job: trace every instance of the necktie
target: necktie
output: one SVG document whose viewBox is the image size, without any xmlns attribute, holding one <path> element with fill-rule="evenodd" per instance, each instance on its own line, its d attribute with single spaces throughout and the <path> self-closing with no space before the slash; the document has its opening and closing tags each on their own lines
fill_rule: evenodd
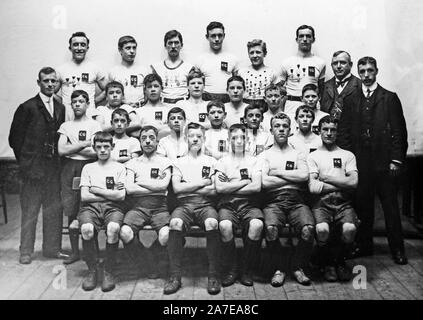
<svg viewBox="0 0 423 320">
<path fill-rule="evenodd" d="M 342 80 L 344 81 L 336 81 L 336 87 L 339 88 L 339 87 L 344 85 L 346 81 L 347 80 Z"/>
<path fill-rule="evenodd" d="M 367 91 L 366 98 L 370 98 L 371 94 L 372 91 L 368 88 Z"/>
<path fill-rule="evenodd" d="M 51 116 L 53 117 L 54 115 L 54 101 L 53 97 L 54 96 L 50 97 L 48 102 L 49 108 L 49 110 L 48 110 Z"/>
</svg>

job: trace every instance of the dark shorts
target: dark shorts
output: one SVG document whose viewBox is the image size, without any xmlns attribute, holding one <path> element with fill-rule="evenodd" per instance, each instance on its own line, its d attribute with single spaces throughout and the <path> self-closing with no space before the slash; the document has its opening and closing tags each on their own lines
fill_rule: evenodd
<svg viewBox="0 0 423 320">
<path fill-rule="evenodd" d="M 313 213 L 317 224 L 322 223 L 327 223 L 330 225 L 341 226 L 345 223 L 351 223 L 358 227 L 358 219 L 355 211 L 352 205 L 352 196 L 348 194 L 338 191 L 323 195 L 314 205 L 313 208 Z"/>
<path fill-rule="evenodd" d="M 280 228 L 288 224 L 293 227 L 296 234 L 300 233 L 304 226 L 309 225 L 314 226 L 315 224 L 314 218 L 312 213 L 308 206 L 305 203 L 301 191 L 294 189 L 286 189 L 265 193 L 265 201 L 266 205 L 263 209 L 265 220 L 265 226 L 276 226 Z"/>
<path fill-rule="evenodd" d="M 74 177 L 80 177 L 83 168 L 85 164 L 93 162 L 95 160 L 77 160 L 66 158 L 62 160 L 61 183 L 61 199 L 63 207 L 63 211 L 66 216 L 76 219 L 80 208 L 80 194 L 79 185 L 77 189 L 73 185 Z"/>
<path fill-rule="evenodd" d="M 206 219 L 211 218 L 218 220 L 218 216 L 217 212 L 213 206 L 212 202 L 206 197 L 199 195 L 189 196 L 177 199 L 177 205 L 176 209 L 172 212 L 171 219 L 178 218 L 182 220 L 184 224 L 184 230 L 186 231 L 190 225 L 195 224 L 199 226 L 204 229 L 205 228 L 204 223 Z"/>
<path fill-rule="evenodd" d="M 118 203 L 109 201 L 103 202 L 83 203 L 80 210 L 78 214 L 78 219 L 80 227 L 81 226 L 88 223 L 93 224 L 97 232 L 106 227 L 111 222 L 115 222 L 121 226 L 124 218 L 124 214 L 122 209 L 122 205 Z"/>
<path fill-rule="evenodd" d="M 150 225 L 157 233 L 162 227 L 169 225 L 170 215 L 167 207 L 166 196 L 161 196 L 153 195 L 151 196 L 147 196 L 135 197 L 132 199 L 133 203 L 132 209 L 127 212 L 123 221 L 123 224 L 128 225 L 133 231 L 136 235 L 145 225 Z"/>
<path fill-rule="evenodd" d="M 252 219 L 256 219 L 263 220 L 263 212 L 259 208 L 258 202 L 254 200 L 248 196 L 228 195 L 224 195 L 220 200 L 218 204 L 219 214 L 219 222 L 224 220 L 228 220 L 232 222 L 233 229 L 240 229 L 244 231 L 248 230 L 249 223 Z"/>
</svg>

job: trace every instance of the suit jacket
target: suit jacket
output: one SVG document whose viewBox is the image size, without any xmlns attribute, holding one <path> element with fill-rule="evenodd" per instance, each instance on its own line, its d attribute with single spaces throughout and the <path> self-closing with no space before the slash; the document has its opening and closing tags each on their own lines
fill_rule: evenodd
<svg viewBox="0 0 423 320">
<path fill-rule="evenodd" d="M 371 129 L 371 149 L 373 162 L 372 164 L 376 170 L 381 171 L 388 170 L 392 160 L 405 161 L 406 153 L 408 148 L 406 123 L 404 117 L 401 103 L 396 93 L 391 92 L 378 85 L 377 89 L 373 92 L 374 98 L 374 104 L 372 109 L 373 115 L 373 123 Z M 362 103 L 365 99 L 361 89 L 347 97 L 344 102 L 344 109 L 338 127 L 338 145 L 342 148 L 352 151 L 356 156 L 358 161 L 360 161 L 360 152 L 369 152 L 362 150 L 360 135 L 361 131 L 362 120 L 361 115 Z"/>
<path fill-rule="evenodd" d="M 324 90 L 320 104 L 320 109 L 334 116 L 338 119 L 340 118 L 343 108 L 343 102 L 345 99 L 356 91 L 361 89 L 361 83 L 360 79 L 353 75 L 351 77 L 344 88 L 340 94 L 338 94 L 335 77 L 325 82 Z"/>
<path fill-rule="evenodd" d="M 14 115 L 9 135 L 9 144 L 13 150 L 19 165 L 20 171 L 23 178 L 36 179 L 42 179 L 50 171 L 58 168 L 60 164 L 57 149 L 57 145 L 59 136 L 57 131 L 65 119 L 65 107 L 54 99 L 54 117 L 52 117 L 46 107 L 38 93 L 36 96 L 19 105 Z"/>
</svg>

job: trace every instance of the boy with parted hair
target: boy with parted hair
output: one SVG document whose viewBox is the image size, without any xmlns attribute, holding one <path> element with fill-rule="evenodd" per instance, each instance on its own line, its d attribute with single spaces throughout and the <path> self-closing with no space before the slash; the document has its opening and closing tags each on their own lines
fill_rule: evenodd
<svg viewBox="0 0 423 320">
<path fill-rule="evenodd" d="M 97 155 L 97 162 L 86 164 L 82 169 L 80 186 L 81 188 L 81 208 L 78 214 L 78 219 L 83 241 L 83 247 L 84 259 L 87 264 L 89 270 L 89 274 L 82 284 L 82 288 L 87 291 L 95 289 L 97 282 L 97 251 L 96 240 L 98 233 L 102 228 L 106 229 L 107 240 L 106 245 L 106 255 L 104 267 L 104 276 L 101 287 L 103 292 L 112 291 L 115 287 L 115 281 L 113 273 L 119 241 L 119 231 L 124 218 L 123 207 L 123 201 L 125 198 L 125 186 L 126 170 L 124 165 L 111 159 L 110 157 L 113 147 L 113 137 L 108 132 L 97 132 L 93 139 L 93 147 Z"/>
<path fill-rule="evenodd" d="M 127 169 L 126 184 L 127 194 L 132 197 L 132 208 L 126 213 L 120 233 L 120 236 L 133 261 L 138 261 L 137 250 L 140 244 L 136 239 L 143 226 L 150 224 L 158 235 L 158 241 L 162 247 L 167 244 L 169 232 L 168 224 L 170 215 L 168 211 L 166 198 L 167 190 L 171 177 L 172 162 L 167 158 L 157 154 L 158 136 L 158 130 L 152 126 L 146 126 L 141 129 L 140 141 L 143 153 L 139 158 L 131 159 L 125 164 Z M 156 254 L 156 247 L 144 251 L 147 256 L 143 257 L 147 260 L 150 278 L 157 278 L 155 269 L 157 265 Z"/>
<path fill-rule="evenodd" d="M 302 102 L 307 105 L 311 108 L 314 114 L 314 121 L 312 124 L 312 130 L 315 134 L 319 134 L 318 130 L 319 124 L 320 119 L 328 115 L 328 113 L 321 111 L 317 106 L 320 99 L 318 86 L 310 83 L 305 85 L 302 90 Z"/>
<path fill-rule="evenodd" d="M 167 157 L 173 161 L 180 157 L 185 156 L 188 152 L 188 146 L 184 132 L 185 128 L 186 116 L 184 110 L 178 107 L 174 107 L 170 109 L 167 115 L 167 123 L 170 129 L 170 134 L 162 138 L 159 143 L 157 149 L 157 153 L 163 156 Z"/>
<path fill-rule="evenodd" d="M 230 77 L 227 81 L 227 91 L 229 98 L 229 102 L 225 103 L 226 114 L 225 124 L 227 128 L 234 124 L 239 123 L 243 124 L 244 110 L 248 104 L 243 102 L 243 97 L 245 90 L 245 82 L 243 78 L 237 75 Z"/>
<path fill-rule="evenodd" d="M 263 210 L 265 222 L 267 248 L 270 258 L 270 263 L 274 273 L 271 282 L 272 286 L 280 286 L 284 283 L 285 271 L 281 265 L 281 244 L 279 240 L 279 231 L 287 222 L 291 225 L 298 237 L 298 242 L 296 246 L 290 268 L 293 276 L 297 282 L 303 285 L 310 285 L 311 281 L 304 272 L 303 268 L 307 266 L 310 258 L 314 239 L 314 217 L 305 202 L 302 193 L 302 185 L 308 181 L 309 174 L 305 155 L 291 147 L 288 143 L 288 139 L 291 125 L 289 116 L 284 113 L 278 113 L 271 120 L 274 143 L 272 147 L 261 154 L 260 159 L 262 170 L 262 185 L 264 190 L 263 199 L 264 206 Z"/>
<path fill-rule="evenodd" d="M 74 114 L 74 120 L 68 121 L 62 124 L 58 131 L 60 135 L 58 143 L 58 149 L 59 155 L 63 157 L 61 176 L 61 197 L 64 213 L 68 218 L 69 236 L 72 252 L 68 259 L 63 260 L 63 264 L 70 264 L 79 260 L 79 228 L 77 216 L 80 206 L 79 180 L 81 176 L 81 172 L 84 165 L 95 160 L 96 154 L 92 148 L 92 144 L 91 140 L 94 134 L 101 131 L 100 124 L 96 121 L 87 117 L 86 113 L 89 103 L 89 96 L 84 90 L 75 90 L 71 96 L 71 104 Z"/>
<path fill-rule="evenodd" d="M 289 137 L 288 142 L 293 148 L 302 152 L 306 155 L 316 150 L 322 143 L 320 137 L 312 131 L 312 125 L 315 118 L 315 114 L 312 108 L 307 105 L 302 105 L 297 108 L 295 115 L 295 119 L 297 123 L 298 129 Z"/>
<path fill-rule="evenodd" d="M 338 120 L 331 116 L 325 116 L 320 120 L 319 125 L 322 146 L 308 156 L 307 160 L 310 173 L 309 187 L 310 192 L 319 196 L 313 207 L 313 212 L 316 222 L 316 232 L 319 249 L 318 254 L 321 264 L 324 269 L 324 276 L 327 281 L 350 281 L 352 274 L 345 262 L 344 258 L 350 249 L 350 245 L 353 243 L 358 223 L 358 219 L 352 204 L 353 189 L 357 188 L 358 180 L 358 174 L 355 157 L 352 152 L 342 149 L 336 145 Z"/>
<path fill-rule="evenodd" d="M 264 130 L 260 126 L 263 120 L 263 110 L 258 103 L 254 102 L 246 107 L 244 111 L 244 121 L 247 128 L 246 152 L 253 156 L 256 156 L 263 152 L 264 150 L 269 148 L 273 143 L 273 138 L 269 132 Z"/>
<path fill-rule="evenodd" d="M 216 294 L 220 292 L 221 286 L 218 276 L 219 235 L 218 228 L 218 215 L 213 206 L 210 196 L 215 195 L 214 176 L 216 161 L 215 159 L 203 153 L 204 133 L 206 129 L 197 123 L 188 123 L 186 134 L 188 143 L 189 153 L 185 156 L 176 159 L 172 180 L 173 189 L 177 198 L 177 207 L 172 213 L 170 223 L 169 242 L 168 247 L 170 266 L 170 277 L 164 288 L 164 294 L 170 294 L 175 292 L 181 287 L 181 266 L 183 250 L 183 242 L 184 232 L 188 229 L 191 224 L 198 224 L 206 231 L 207 246 L 206 246 L 209 265 L 208 270 L 208 285 L 207 289 L 210 294 Z"/>
<path fill-rule="evenodd" d="M 261 247 L 261 235 L 263 228 L 263 214 L 259 207 L 257 196 L 261 189 L 261 169 L 256 157 L 254 157 L 245 152 L 247 130 L 245 126 L 241 124 L 234 124 L 229 129 L 229 139 L 231 146 L 231 152 L 226 156 L 220 159 L 216 165 L 216 190 L 221 196 L 218 204 L 219 214 L 219 227 L 221 234 L 222 242 L 222 255 L 224 259 L 225 269 L 225 274 L 222 279 L 222 286 L 229 286 L 235 283 L 238 276 L 238 272 L 234 234 L 234 229 L 242 229 L 244 242 L 243 254 L 241 268 L 241 276 L 240 280 L 243 285 L 249 286 L 253 285 L 252 275 L 254 266 Z"/>
<path fill-rule="evenodd" d="M 135 137 L 130 137 L 125 133 L 131 121 L 128 113 L 125 109 L 117 108 L 112 112 L 111 119 L 112 129 L 114 133 L 113 138 L 114 148 L 111 155 L 112 159 L 122 163 L 129 161 L 130 159 L 138 157 L 141 152 L 140 143 Z"/>
<path fill-rule="evenodd" d="M 211 125 L 210 129 L 206 131 L 205 136 L 205 153 L 213 157 L 218 160 L 228 153 L 229 149 L 228 131 L 229 130 L 223 127 L 223 123 L 226 116 L 225 106 L 222 102 L 216 101 L 212 101 L 207 104 L 208 119 Z"/>
</svg>

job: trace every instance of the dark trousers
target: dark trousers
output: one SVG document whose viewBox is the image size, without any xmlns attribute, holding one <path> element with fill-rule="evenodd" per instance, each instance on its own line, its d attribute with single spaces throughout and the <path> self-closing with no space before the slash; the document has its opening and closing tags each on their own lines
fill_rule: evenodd
<svg viewBox="0 0 423 320">
<path fill-rule="evenodd" d="M 21 212 L 21 231 L 20 254 L 32 254 L 34 251 L 34 245 L 35 241 L 37 220 L 40 209 L 42 206 L 43 218 L 43 239 L 42 250 L 44 255 L 51 255 L 56 253 L 61 250 L 63 216 L 62 212 L 62 208 L 60 200 L 60 184 L 59 171 L 51 167 L 51 171 L 41 180 L 32 180 L 24 179 L 20 194 Z"/>
<path fill-rule="evenodd" d="M 398 179 L 391 177 L 388 170 L 384 171 L 375 171 L 372 165 L 374 162 L 367 153 L 362 152 L 360 157 L 357 162 L 359 175 L 359 181 L 356 194 L 356 209 L 358 217 L 362 223 L 359 226 L 356 241 L 358 246 L 362 248 L 371 250 L 373 245 L 374 203 L 375 194 L 377 194 L 381 202 L 384 214 L 389 246 L 392 252 L 399 251 L 404 251 L 404 246 L 402 234 L 402 230 L 398 200 L 397 195 L 398 183 Z"/>
</svg>

